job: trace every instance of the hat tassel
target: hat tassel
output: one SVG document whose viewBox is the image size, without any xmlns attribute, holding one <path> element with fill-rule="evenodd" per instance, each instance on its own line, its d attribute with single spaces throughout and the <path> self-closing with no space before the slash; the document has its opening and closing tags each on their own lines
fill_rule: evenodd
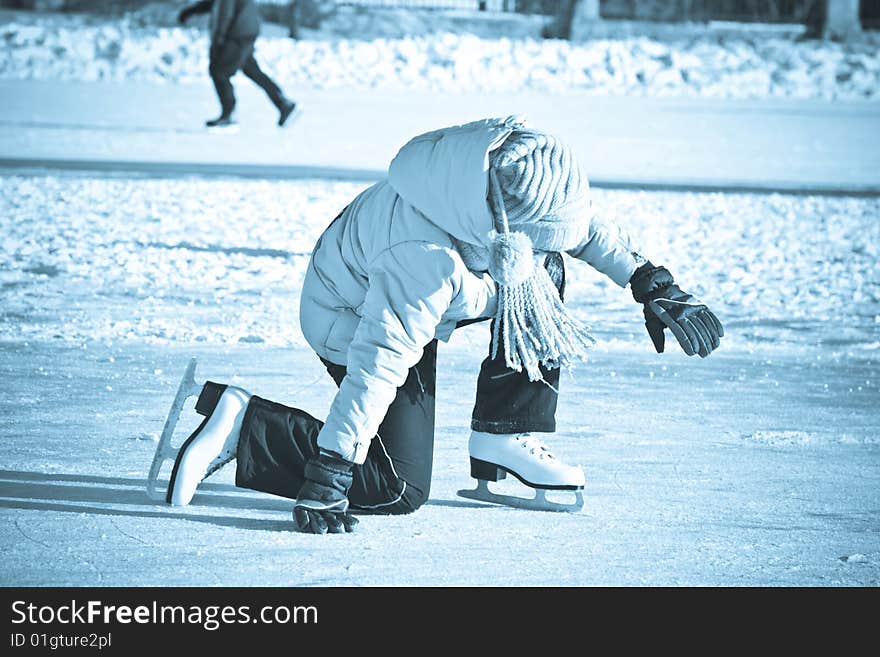
<svg viewBox="0 0 880 657">
<path fill-rule="evenodd" d="M 575 360 L 583 360 L 595 342 L 588 329 L 569 313 L 546 269 L 535 264 L 531 241 L 524 233 L 511 233 L 498 181 L 494 172 L 490 168 L 489 175 L 493 199 L 496 206 L 495 216 L 500 219 L 502 232 L 494 232 L 490 246 L 490 274 L 498 284 L 498 306 L 492 338 L 492 359 L 503 349 L 506 366 L 516 371 L 525 369 L 531 381 L 543 380 L 540 365 L 551 368 L 572 367 Z"/>
</svg>

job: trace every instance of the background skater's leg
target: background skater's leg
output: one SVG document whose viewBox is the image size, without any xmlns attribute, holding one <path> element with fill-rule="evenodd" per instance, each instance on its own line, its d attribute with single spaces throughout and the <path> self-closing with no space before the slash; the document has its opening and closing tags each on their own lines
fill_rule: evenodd
<svg viewBox="0 0 880 657">
<path fill-rule="evenodd" d="M 244 61 L 241 68 L 242 72 L 250 79 L 262 88 L 279 111 L 279 116 L 278 125 L 282 127 L 293 114 L 296 108 L 296 103 L 288 99 L 277 84 L 267 74 L 262 71 L 253 55 L 253 48 L 251 52 Z"/>
<path fill-rule="evenodd" d="M 221 115 L 217 118 L 206 122 L 207 127 L 221 127 L 233 125 L 232 115 L 236 104 L 236 100 L 231 80 L 253 50 L 253 41 L 240 41 L 233 39 L 229 39 L 222 44 L 218 45 L 211 45 L 209 71 L 221 105 Z"/>
</svg>

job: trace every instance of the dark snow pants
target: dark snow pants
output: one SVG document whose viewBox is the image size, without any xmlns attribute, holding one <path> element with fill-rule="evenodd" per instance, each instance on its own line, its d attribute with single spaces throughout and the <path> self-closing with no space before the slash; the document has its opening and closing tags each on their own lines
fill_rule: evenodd
<svg viewBox="0 0 880 657">
<path fill-rule="evenodd" d="M 281 111 L 286 103 L 285 97 L 278 85 L 261 70 L 254 57 L 254 46 L 256 37 L 251 38 L 229 38 L 221 45 L 211 45 L 209 71 L 220 101 L 222 115 L 228 117 L 235 108 L 236 100 L 230 78 L 239 70 L 263 89 L 277 108 Z"/>
<path fill-rule="evenodd" d="M 427 345 L 419 362 L 411 368 L 372 441 L 364 464 L 355 466 L 349 499 L 353 508 L 362 512 L 400 514 L 413 512 L 427 500 L 430 490 L 433 457 L 437 340 Z M 253 395 L 245 412 L 237 454 L 236 485 L 295 499 L 303 482 L 305 462 L 317 454 L 317 437 L 324 423 L 301 410 Z M 554 432 L 560 370 L 542 369 L 546 382 L 531 382 L 526 373 L 508 369 L 501 354 L 492 359 L 490 353 L 481 365 L 472 418 L 472 429 L 489 433 Z M 565 291 L 561 256 L 553 253 L 547 267 L 561 292 Z M 341 384 L 347 368 L 321 359 L 337 386 Z"/>
</svg>

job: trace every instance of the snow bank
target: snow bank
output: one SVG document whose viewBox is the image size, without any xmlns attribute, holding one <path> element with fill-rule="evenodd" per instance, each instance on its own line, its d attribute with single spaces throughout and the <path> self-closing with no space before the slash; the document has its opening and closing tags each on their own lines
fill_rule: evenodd
<svg viewBox="0 0 880 657">
<path fill-rule="evenodd" d="M 303 345 L 298 318 L 299 295 L 309 253 L 324 227 L 365 185 L 319 181 L 274 181 L 10 176 L 0 179 L 0 287 L 3 296 L 0 339 L 19 340 L 202 342 L 214 344 L 261 343 L 272 345 Z M 653 260 L 667 265 L 685 289 L 709 302 L 728 328 L 727 344 L 766 350 L 778 342 L 809 346 L 819 342 L 872 355 L 880 340 L 880 199 L 696 193 L 655 193 L 595 190 L 596 207 L 629 229 Z M 628 293 L 582 262 L 570 262 L 566 301 L 592 326 L 604 349 L 646 344 L 640 309 Z M 775 443 L 796 436 L 754 435 L 754 441 Z"/>
<path fill-rule="evenodd" d="M 290 86 L 419 89 L 439 92 L 537 90 L 554 94 L 576 89 L 604 95 L 619 94 L 662 96 L 681 95 L 738 98 L 767 97 L 873 99 L 880 97 L 880 39 L 875 33 L 854 44 L 799 42 L 787 37 L 739 38 L 711 34 L 668 42 L 641 37 L 599 40 L 582 44 L 529 38 L 490 38 L 449 32 L 359 40 L 318 38 L 298 40 L 267 36 L 258 40 L 258 58 L 268 71 Z M 130 79 L 182 83 L 205 80 L 208 43 L 200 29 L 157 28 L 141 29 L 123 21 L 97 25 L 8 23 L 0 29 L 0 77 L 23 79 Z"/>
</svg>

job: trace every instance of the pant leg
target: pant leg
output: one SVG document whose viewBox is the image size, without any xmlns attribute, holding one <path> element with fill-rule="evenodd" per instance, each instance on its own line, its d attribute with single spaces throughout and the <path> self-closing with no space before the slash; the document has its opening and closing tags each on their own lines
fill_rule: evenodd
<svg viewBox="0 0 880 657">
<path fill-rule="evenodd" d="M 223 116 L 229 116 L 235 108 L 236 101 L 231 79 L 253 53 L 254 39 L 239 40 L 235 39 L 229 39 L 220 46 L 212 45 L 210 55 L 209 72 L 215 87 L 221 106 L 221 112 Z"/>
<path fill-rule="evenodd" d="M 288 103 L 287 99 L 278 85 L 266 74 L 262 70 L 259 66 L 252 51 L 250 55 L 243 63 L 241 69 L 245 75 L 263 89 L 275 106 L 280 110 Z"/>
<path fill-rule="evenodd" d="M 415 511 L 429 496 L 433 453 L 435 397 L 436 345 L 435 341 L 426 347 L 419 363 L 411 369 L 405 382 L 400 388 L 371 444 L 364 464 L 355 466 L 349 499 L 353 508 L 366 512 L 399 514 Z M 305 461 L 317 454 L 317 437 L 324 423 L 300 410 L 254 396 L 249 404 L 244 417 L 237 455 L 236 485 L 295 499 L 304 480 Z M 329 373 L 339 386 L 345 376 L 345 367 L 324 361 Z"/>
<path fill-rule="evenodd" d="M 295 499 L 304 481 L 304 469 L 307 461 L 318 453 L 316 440 L 324 423 L 301 410 L 256 396 L 252 396 L 245 411 L 236 456 L 236 485 L 242 487 Z"/>
<path fill-rule="evenodd" d="M 560 370 L 539 367 L 545 381 L 530 381 L 525 371 L 517 372 L 506 366 L 501 344 L 495 358 L 491 357 L 491 336 L 494 332 L 495 323 L 493 319 L 490 335 L 490 354 L 482 363 L 478 379 L 476 396 L 471 425 L 473 430 L 489 433 L 554 432 L 556 428 L 555 417 L 558 397 Z M 545 265 L 561 296 L 564 295 L 565 278 L 562 254 L 554 253 L 549 255 Z"/>
<path fill-rule="evenodd" d="M 409 513 L 420 507 L 429 497 L 432 472 L 435 419 L 435 405 L 437 340 L 427 345 L 419 362 L 410 369 L 406 381 L 398 390 L 369 448 L 367 458 L 362 466 L 356 466 L 349 498 L 352 506 L 362 511 L 380 513 Z M 325 362 L 332 377 L 339 386 L 345 375 L 345 367 Z"/>
</svg>

